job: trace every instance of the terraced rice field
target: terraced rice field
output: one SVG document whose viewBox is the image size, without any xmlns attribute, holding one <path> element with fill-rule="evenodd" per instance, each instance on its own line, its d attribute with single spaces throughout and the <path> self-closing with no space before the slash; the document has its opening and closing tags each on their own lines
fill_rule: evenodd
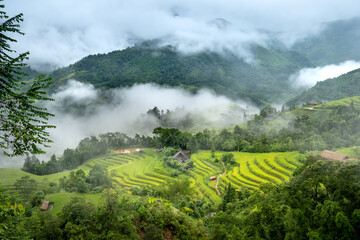
<svg viewBox="0 0 360 240">
<path fill-rule="evenodd" d="M 238 165 L 231 169 L 227 169 L 227 174 L 222 176 L 218 182 L 218 189 L 220 193 L 224 192 L 227 185 L 230 183 L 235 187 L 240 188 L 244 187 L 252 189 L 258 189 L 260 184 L 269 182 L 278 183 L 289 179 L 296 167 L 300 165 L 297 158 L 300 154 L 296 152 L 284 153 L 247 153 L 233 152 Z M 92 159 L 80 166 L 86 173 L 97 164 L 106 165 L 113 178 L 114 182 L 119 189 L 128 190 L 133 186 L 158 186 L 164 183 L 169 179 L 176 179 L 170 175 L 173 170 L 163 166 L 162 155 L 151 149 L 146 149 L 141 153 L 135 153 L 122 155 L 118 154 L 108 155 Z M 200 199 L 204 198 L 214 203 L 219 203 L 221 199 L 215 187 L 217 181 L 212 181 L 208 178 L 214 175 L 218 177 L 223 174 L 225 169 L 220 162 L 215 163 L 215 158 L 211 158 L 211 151 L 200 151 L 190 157 L 194 160 L 194 166 L 185 177 L 190 179 L 196 191 L 197 198 Z M 38 181 L 46 179 L 57 182 L 57 180 L 63 176 L 67 176 L 69 172 L 63 172 L 46 176 L 37 176 L 13 169 L 0 169 L 0 181 L 5 185 L 12 185 L 15 181 L 23 175 L 29 175 Z M 220 159 L 221 155 L 226 152 L 216 152 L 216 158 Z"/>
<path fill-rule="evenodd" d="M 287 180 L 292 176 L 292 172 L 301 164 L 297 159 L 300 154 L 296 152 L 278 153 L 249 153 L 233 152 L 236 161 L 239 165 L 228 171 L 226 175 L 222 177 L 219 186 L 220 192 L 224 192 L 226 186 L 230 183 L 235 187 L 241 188 L 242 187 L 246 187 L 251 189 L 255 189 L 259 188 L 260 184 L 269 182 L 276 183 L 280 183 Z M 200 162 L 211 162 L 211 153 L 208 151 L 201 151 L 197 154 L 195 154 L 191 157 L 195 160 L 195 163 Z M 211 174 L 215 174 L 217 169 L 212 171 L 206 175 L 207 179 Z M 216 157 L 220 158 L 223 153 L 216 153 Z M 211 183 L 205 181 L 210 188 L 213 187 Z"/>
<path fill-rule="evenodd" d="M 355 97 L 351 97 L 338 100 L 328 102 L 320 105 L 320 107 L 325 108 L 331 108 L 339 106 L 350 106 L 351 102 L 353 102 L 354 108 L 358 110 L 360 109 L 360 96 L 353 96 Z"/>
<path fill-rule="evenodd" d="M 161 155 L 152 150 L 144 150 L 144 153 L 137 153 L 121 155 L 110 155 L 97 158 L 90 161 L 85 164 L 85 166 L 90 168 L 98 164 L 107 166 L 108 170 L 112 174 L 114 181 L 118 187 L 122 188 L 126 188 L 134 186 L 138 186 L 151 185 L 157 186 L 164 183 L 170 177 L 170 173 L 167 173 L 166 169 L 162 165 Z"/>
</svg>

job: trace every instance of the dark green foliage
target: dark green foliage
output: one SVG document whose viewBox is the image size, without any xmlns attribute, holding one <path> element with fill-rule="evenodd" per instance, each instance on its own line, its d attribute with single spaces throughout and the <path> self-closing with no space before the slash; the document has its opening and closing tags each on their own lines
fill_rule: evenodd
<svg viewBox="0 0 360 240">
<path fill-rule="evenodd" d="M 23 80 L 22 78 L 28 74 L 22 72 L 22 68 L 27 65 L 23 62 L 28 59 L 28 52 L 14 56 L 15 51 L 11 49 L 10 43 L 17 41 L 11 37 L 15 34 L 24 35 L 20 30 L 20 24 L 23 20 L 23 14 L 19 14 L 11 18 L 3 11 L 4 5 L 0 3 L 0 33 L 0 127 L 0 147 L 6 155 L 10 156 L 23 155 L 29 153 L 37 154 L 45 152 L 41 149 L 48 146 L 47 144 L 52 141 L 48 138 L 49 134 L 46 130 L 55 126 L 48 125 L 47 121 L 49 117 L 54 116 L 50 113 L 48 113 L 46 108 L 40 106 L 38 103 L 42 101 L 51 101 L 52 99 L 46 97 L 44 89 L 48 88 L 52 84 L 51 79 L 41 75 L 29 82 Z"/>
<path fill-rule="evenodd" d="M 82 199 L 75 198 L 69 203 L 65 205 L 59 216 L 60 226 L 63 239 L 77 239 L 81 236 L 87 239 L 140 239 L 140 231 L 144 239 L 157 239 L 169 234 L 177 239 L 201 239 L 204 235 L 204 229 L 202 223 L 193 219 L 181 213 L 175 213 L 172 209 L 157 203 L 150 204 L 145 198 L 144 200 L 130 201 L 125 198 L 119 198 L 118 194 L 112 189 L 106 189 L 102 194 L 102 204 L 98 207 L 86 202 Z"/>
<path fill-rule="evenodd" d="M 235 201 L 237 197 L 236 196 L 235 188 L 232 187 L 230 182 L 227 187 L 226 192 L 222 200 L 222 202 L 220 206 L 220 211 L 221 209 L 224 213 L 227 209 L 227 204 Z"/>
<path fill-rule="evenodd" d="M 16 179 L 15 185 L 14 183 L 16 190 L 17 190 L 24 201 L 30 201 L 31 198 L 30 198 L 33 193 L 34 193 L 38 186 L 38 184 L 36 180 L 30 178 L 30 176 L 24 176 L 17 180 Z"/>
<path fill-rule="evenodd" d="M 194 218 L 202 218 L 207 214 L 212 211 L 214 211 L 214 206 L 204 200 L 205 199 L 197 200 L 190 198 L 190 196 L 186 196 L 186 197 L 178 199 L 175 203 L 175 205 L 179 210 L 188 215 Z"/>
<path fill-rule="evenodd" d="M 35 234 L 36 234 L 36 239 L 45 240 L 60 240 L 65 238 L 62 238 L 63 231 L 60 227 L 60 223 L 59 219 L 55 217 L 48 212 L 43 212 L 45 213 L 40 213 L 39 216 L 38 228 Z"/>
<path fill-rule="evenodd" d="M 41 205 L 42 203 L 42 197 L 39 195 L 34 196 L 31 200 L 30 205 L 31 203 L 31 207 L 37 207 Z"/>
<path fill-rule="evenodd" d="M 65 177 L 65 176 L 59 180 L 60 182 L 60 187 L 65 189 L 66 191 L 73 192 L 80 191 L 78 192 L 83 192 L 88 189 L 88 184 L 84 181 L 86 181 L 86 176 L 83 170 L 81 169 L 80 169 L 75 172 L 73 171 L 70 172 L 68 177 Z"/>
<path fill-rule="evenodd" d="M 70 238 L 78 239 L 82 236 L 88 238 L 90 238 L 94 235 L 88 230 L 94 227 L 94 222 L 95 218 L 96 210 L 95 206 L 91 203 L 87 202 L 80 198 L 73 198 L 70 202 L 65 205 L 59 215 L 60 227 L 62 228 L 64 239 L 72 239 Z"/>
<path fill-rule="evenodd" d="M 178 147 L 182 149 L 186 149 L 191 136 L 192 135 L 185 132 L 181 132 L 179 129 L 175 128 L 164 128 L 158 127 L 153 130 L 153 134 L 155 134 L 160 142 L 162 147 Z"/>
<path fill-rule="evenodd" d="M 63 84 L 66 79 L 74 78 L 83 82 L 88 82 L 99 88 L 110 88 L 131 86 L 137 83 L 156 83 L 160 85 L 179 86 L 193 92 L 205 87 L 213 90 L 218 94 L 223 94 L 232 98 L 249 98 L 260 105 L 264 101 L 270 101 L 289 90 L 288 76 L 294 72 L 308 65 L 307 61 L 298 54 L 288 51 L 281 51 L 254 46 L 252 50 L 257 61 L 257 65 L 247 63 L 232 54 L 228 54 L 224 57 L 216 53 L 206 52 L 190 55 L 179 54 L 174 47 L 169 46 L 158 48 L 155 43 L 146 42 L 137 46 L 120 51 L 116 51 L 106 54 L 91 55 L 68 67 L 57 70 L 51 74 L 56 85 Z M 273 90 L 263 90 L 269 88 Z"/>
<path fill-rule="evenodd" d="M 95 165 L 89 172 L 88 177 L 82 169 L 77 170 L 76 172 L 72 171 L 70 172 L 68 177 L 64 177 L 60 179 L 60 187 L 65 189 L 66 191 L 73 192 L 86 193 L 90 191 L 97 192 L 101 192 L 105 188 L 110 187 L 112 183 L 112 179 L 109 175 L 108 171 L 105 166 L 99 165 Z"/>
<path fill-rule="evenodd" d="M 62 221 L 62 225 L 66 225 L 65 224 L 70 222 L 73 224 L 77 225 L 81 225 L 81 224 L 85 225 L 90 223 L 91 219 L 95 214 L 95 206 L 89 202 L 85 202 L 84 199 L 78 198 L 72 198 L 72 200 L 63 207 L 61 212 L 60 212 L 59 216 Z"/>
<path fill-rule="evenodd" d="M 236 163 L 234 156 L 234 154 L 230 153 L 226 153 L 222 155 L 220 159 L 225 165 L 235 165 Z"/>
<path fill-rule="evenodd" d="M 165 190 L 165 194 L 166 198 L 172 200 L 170 201 L 175 201 L 175 200 L 183 197 L 190 196 L 194 194 L 194 190 L 192 186 L 191 185 L 191 181 L 187 178 L 182 178 L 174 180 L 169 180 L 167 181 L 167 185 Z"/>
<path fill-rule="evenodd" d="M 83 178 L 80 178 L 77 183 L 76 186 L 76 192 L 82 193 L 86 193 L 90 190 L 89 189 L 88 185 Z"/>
<path fill-rule="evenodd" d="M 111 186 L 112 179 L 111 178 L 108 173 L 108 171 L 106 167 L 97 164 L 91 169 L 88 176 L 88 180 L 92 187 L 93 188 L 100 186 L 108 187 Z"/>
<path fill-rule="evenodd" d="M 139 196 L 148 196 L 159 197 L 163 197 L 165 196 L 162 190 L 154 186 L 134 186 L 130 188 L 130 190 L 131 194 Z"/>
</svg>

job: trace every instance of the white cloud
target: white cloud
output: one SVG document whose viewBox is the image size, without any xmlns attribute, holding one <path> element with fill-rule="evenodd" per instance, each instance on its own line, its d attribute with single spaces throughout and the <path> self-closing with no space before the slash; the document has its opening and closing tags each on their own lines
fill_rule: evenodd
<svg viewBox="0 0 360 240">
<path fill-rule="evenodd" d="M 97 92 L 94 87 L 93 85 L 87 84 L 82 83 L 72 79 L 68 81 L 67 85 L 63 86 L 61 86 L 57 93 L 53 94 L 53 98 L 57 99 L 57 101 L 62 101 L 68 98 L 70 98 L 74 100 L 74 101 L 78 101 L 91 99 L 95 99 L 97 96 Z"/>
<path fill-rule="evenodd" d="M 192 114 L 196 119 L 200 119 L 197 125 L 199 129 L 211 126 L 217 126 L 241 123 L 244 110 L 248 115 L 253 114 L 259 110 L 252 105 L 244 101 L 234 101 L 222 96 L 217 96 L 209 90 L 202 90 L 196 94 L 192 94 L 181 89 L 171 88 L 150 84 L 136 85 L 130 88 L 107 90 L 105 95 L 112 96 L 111 103 L 95 105 L 91 111 L 85 111 L 86 115 L 80 116 L 72 111 L 59 111 L 64 104 L 63 96 L 66 96 L 67 100 L 73 103 L 81 103 L 83 99 L 76 95 L 80 93 L 84 96 L 99 96 L 101 96 L 98 89 L 94 95 L 94 90 L 91 84 L 84 84 L 71 80 L 62 90 L 53 95 L 55 102 L 51 102 L 47 107 L 49 111 L 55 114 L 55 118 L 51 119 L 50 123 L 57 127 L 50 130 L 50 136 L 54 143 L 48 152 L 60 154 L 66 147 L 76 147 L 80 140 L 91 135 L 95 135 L 102 133 L 120 131 L 131 135 L 136 133 L 143 134 L 148 134 L 152 132 L 154 125 L 149 126 L 149 129 L 141 128 L 135 124 L 138 121 L 148 120 L 144 114 L 155 106 L 163 110 L 168 109 L 172 111 L 184 108 L 182 116 L 183 118 L 186 112 Z M 79 112 L 83 109 L 77 109 Z"/>
<path fill-rule="evenodd" d="M 360 62 L 351 61 L 347 61 L 336 65 L 335 64 L 329 65 L 323 67 L 309 68 L 305 68 L 294 74 L 289 77 L 290 82 L 294 84 L 295 87 L 308 88 L 314 86 L 317 82 L 325 80 L 330 78 L 334 78 L 353 70 L 360 68 Z"/>
<path fill-rule="evenodd" d="M 89 54 L 102 53 L 125 48 L 132 45 L 139 39 L 145 40 L 160 38 L 166 39 L 165 44 L 174 44 L 183 52 L 194 52 L 206 49 L 222 52 L 224 49 L 232 51 L 248 60 L 252 60 L 248 48 L 251 43 L 266 44 L 267 36 L 259 29 L 275 32 L 287 43 L 291 43 L 297 39 L 318 31 L 324 22 L 353 17 L 359 15 L 360 1 L 356 0 L 337 1 L 333 0 L 295 0 L 291 1 L 279 0 L 270 1 L 266 0 L 241 1 L 231 0 L 218 1 L 214 0 L 187 0 L 177 1 L 173 0 L 165 1 L 156 0 L 146 1 L 135 0 L 131 1 L 119 0 L 109 0 L 101 2 L 97 0 L 37 0 L 33 1 L 23 0 L 6 0 L 6 10 L 11 16 L 23 11 L 25 20 L 21 28 L 26 35 L 17 37 L 19 41 L 16 47 L 19 51 L 31 51 L 31 64 L 35 65 L 48 64 L 56 66 L 64 66 L 74 62 Z M 224 19 L 228 24 L 224 26 L 213 23 L 218 19 Z"/>
</svg>

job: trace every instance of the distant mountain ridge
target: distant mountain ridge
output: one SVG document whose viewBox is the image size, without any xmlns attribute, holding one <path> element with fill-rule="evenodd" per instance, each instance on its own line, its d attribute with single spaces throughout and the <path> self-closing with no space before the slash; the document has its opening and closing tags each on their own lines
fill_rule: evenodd
<svg viewBox="0 0 360 240">
<path fill-rule="evenodd" d="M 294 89 L 288 79 L 290 75 L 304 68 L 337 63 L 348 60 L 360 60 L 360 18 L 338 21 L 327 24 L 323 32 L 298 42 L 289 50 L 276 43 L 266 48 L 258 45 L 252 46 L 251 51 L 255 60 L 252 64 L 246 62 L 232 53 L 222 54 L 207 51 L 195 54 L 187 55 L 180 53 L 173 46 L 158 47 L 155 41 L 147 41 L 133 47 L 104 54 L 90 55 L 71 65 L 57 70 L 49 74 L 54 80 L 53 90 L 58 86 L 66 83 L 67 79 L 75 79 L 79 81 L 93 84 L 97 88 L 105 89 L 131 86 L 135 84 L 148 83 L 178 87 L 194 92 L 202 88 L 208 88 L 220 95 L 224 95 L 233 99 L 247 99 L 259 105 L 274 102 L 280 99 L 288 99 L 298 94 L 299 90 Z M 350 97 L 343 94 L 341 97 Z"/>
<path fill-rule="evenodd" d="M 295 44 L 292 49 L 298 52 L 311 61 L 313 65 L 322 66 L 330 64 L 334 64 L 350 60 L 360 61 L 360 17 L 336 21 L 326 24 L 323 31 L 320 33 L 309 37 Z"/>
<path fill-rule="evenodd" d="M 62 84 L 68 79 L 74 78 L 79 81 L 91 83 L 98 88 L 110 88 L 130 86 L 141 83 L 155 83 L 160 85 L 177 86 L 195 92 L 202 88 L 208 88 L 213 90 L 218 94 L 225 95 L 231 98 L 249 99 L 258 103 L 272 101 L 289 90 L 288 75 L 304 67 L 309 66 L 309 61 L 295 52 L 271 50 L 257 45 L 252 48 L 256 61 L 252 64 L 247 63 L 233 54 L 223 55 L 211 52 L 206 52 L 190 55 L 185 55 L 177 52 L 175 48 L 168 46 L 160 48 L 149 47 L 145 44 L 106 54 L 91 55 L 67 67 L 59 69 L 49 75 L 54 78 L 55 86 Z"/>
</svg>

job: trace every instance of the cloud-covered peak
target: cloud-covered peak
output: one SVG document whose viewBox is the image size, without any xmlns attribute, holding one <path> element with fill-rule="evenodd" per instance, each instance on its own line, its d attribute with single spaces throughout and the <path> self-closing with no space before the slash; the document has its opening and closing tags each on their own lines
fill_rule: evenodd
<svg viewBox="0 0 360 240">
<path fill-rule="evenodd" d="M 38 65 L 49 64 L 55 66 L 64 66 L 74 62 L 90 54 L 109 52 L 115 50 L 120 50 L 133 45 L 139 40 L 163 39 L 168 44 L 174 45 L 181 51 L 189 53 L 207 50 L 222 52 L 231 51 L 248 60 L 252 58 L 248 48 L 252 43 L 264 45 L 268 41 L 265 31 L 276 32 L 278 37 L 288 45 L 300 38 L 319 31 L 323 23 L 340 19 L 353 17 L 359 15 L 360 1 L 354 0 L 337 1 L 333 0 L 321 0 L 317 1 L 303 0 L 288 1 L 282 0 L 269 1 L 265 0 L 244 1 L 226 0 L 222 1 L 208 0 L 159 1 L 161 0 L 142 1 L 138 0 L 128 1 L 109 0 L 101 2 L 93 0 L 39 0 L 35 1 L 21 0 L 5 0 L 6 10 L 11 16 L 23 11 L 25 20 L 22 24 L 22 31 L 27 34 L 23 37 L 18 36 L 19 42 L 13 46 L 21 52 L 30 51 L 31 65 Z"/>
</svg>

